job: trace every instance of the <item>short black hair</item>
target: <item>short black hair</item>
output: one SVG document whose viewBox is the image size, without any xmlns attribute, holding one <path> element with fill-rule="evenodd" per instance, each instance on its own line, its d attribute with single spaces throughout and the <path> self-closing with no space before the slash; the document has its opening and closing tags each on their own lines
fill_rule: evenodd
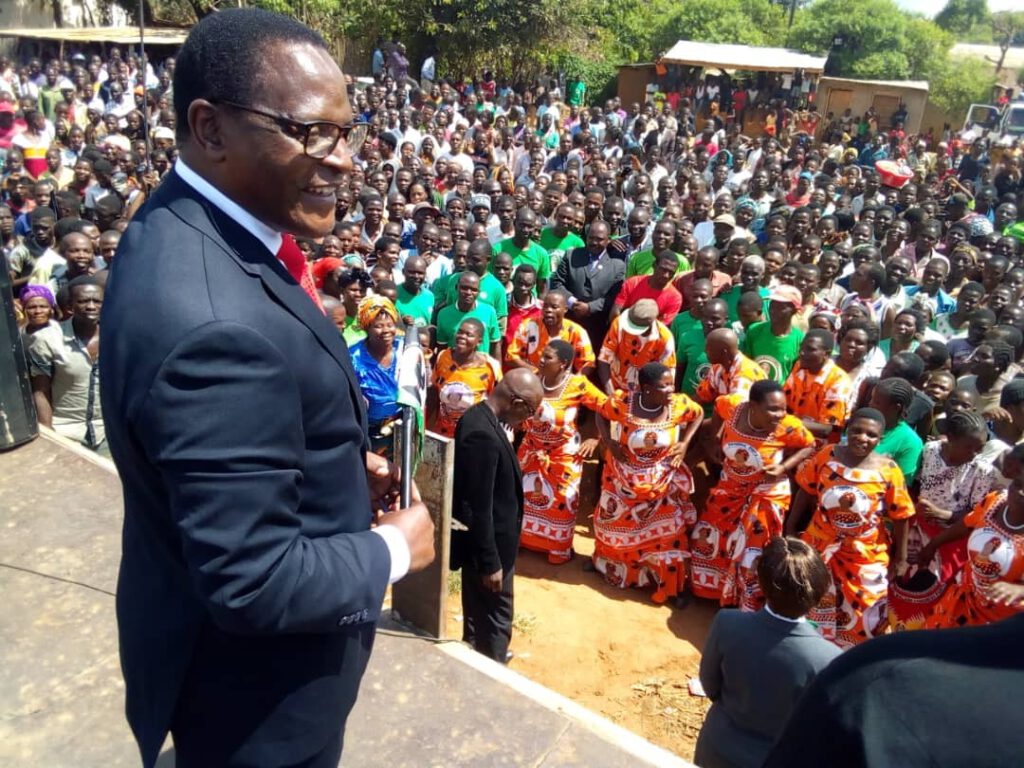
<svg viewBox="0 0 1024 768">
<path fill-rule="evenodd" d="M 912 384 L 916 385 L 921 379 L 925 371 L 925 362 L 921 357 L 912 352 L 903 352 L 892 356 L 883 369 L 886 379 L 892 377 L 901 378 Z"/>
<path fill-rule="evenodd" d="M 267 71 L 264 56 L 268 47 L 276 43 L 303 43 L 328 51 L 328 46 L 320 35 L 299 22 L 284 16 L 255 8 L 235 8 L 208 15 L 193 27 L 177 56 L 173 82 L 174 108 L 177 120 L 177 139 L 179 144 L 189 138 L 188 111 L 193 100 L 204 99 L 212 102 L 228 101 L 251 106 L 262 79 L 259 75 Z"/>
<path fill-rule="evenodd" d="M 29 212 L 29 221 L 31 225 L 41 222 L 44 220 L 58 221 L 56 215 L 52 209 L 48 207 L 38 207 Z"/>
<path fill-rule="evenodd" d="M 941 341 L 933 339 L 926 339 L 920 343 L 915 351 L 925 362 L 926 370 L 933 371 L 943 369 L 946 364 L 950 359 L 949 351 L 945 343 Z"/>
<path fill-rule="evenodd" d="M 549 341 L 548 346 L 553 350 L 560 361 L 571 366 L 575 356 L 575 351 L 572 345 L 563 339 L 557 338 Z"/>
<path fill-rule="evenodd" d="M 804 341 L 811 340 L 816 340 L 822 343 L 825 348 L 831 352 L 835 344 L 835 338 L 829 331 L 818 328 L 814 328 L 807 331 L 804 337 Z"/>
<path fill-rule="evenodd" d="M 762 403 L 768 395 L 777 392 L 783 392 L 782 386 L 777 382 L 771 379 L 764 379 L 756 382 L 752 385 L 749 394 L 749 401 L 757 403 Z"/>
<path fill-rule="evenodd" d="M 657 362 L 650 362 L 641 367 L 638 373 L 638 383 L 642 386 L 652 386 L 657 384 L 666 374 L 670 372 L 669 368 L 662 364 Z"/>
</svg>

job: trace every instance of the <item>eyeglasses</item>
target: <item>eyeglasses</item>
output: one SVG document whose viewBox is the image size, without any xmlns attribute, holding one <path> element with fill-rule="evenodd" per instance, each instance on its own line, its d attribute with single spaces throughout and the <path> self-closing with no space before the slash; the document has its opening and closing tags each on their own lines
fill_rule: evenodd
<svg viewBox="0 0 1024 768">
<path fill-rule="evenodd" d="M 359 152 L 366 140 L 370 124 L 363 122 L 354 122 L 343 125 L 327 121 L 317 121 L 303 122 L 290 119 L 283 116 L 226 100 L 216 102 L 230 107 L 262 116 L 274 121 L 284 134 L 302 144 L 305 155 L 313 159 L 321 160 L 333 153 L 339 141 L 344 140 L 349 152 L 354 155 Z"/>
</svg>

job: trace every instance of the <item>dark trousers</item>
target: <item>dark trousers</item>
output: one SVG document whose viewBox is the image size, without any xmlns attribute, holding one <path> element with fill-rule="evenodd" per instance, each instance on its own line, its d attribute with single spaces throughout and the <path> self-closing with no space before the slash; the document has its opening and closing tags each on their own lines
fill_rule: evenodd
<svg viewBox="0 0 1024 768">
<path fill-rule="evenodd" d="M 189 733 L 172 727 L 172 736 L 174 740 L 175 768 L 209 768 L 213 766 L 248 768 L 275 765 L 272 757 L 268 763 L 257 759 L 236 759 L 220 749 L 225 745 L 220 744 L 212 745 L 195 738 Z M 301 761 L 288 764 L 287 768 L 337 768 L 342 752 L 344 732 L 339 730 L 337 737 L 333 739 L 316 754 Z"/>
<path fill-rule="evenodd" d="M 481 582 L 481 576 L 474 566 L 467 564 L 462 567 L 462 605 L 464 620 L 463 640 L 469 644 L 478 652 L 502 664 L 506 663 L 508 649 L 512 632 L 513 608 L 513 588 L 514 568 L 504 573 L 501 593 L 493 593 L 485 590 Z"/>
</svg>

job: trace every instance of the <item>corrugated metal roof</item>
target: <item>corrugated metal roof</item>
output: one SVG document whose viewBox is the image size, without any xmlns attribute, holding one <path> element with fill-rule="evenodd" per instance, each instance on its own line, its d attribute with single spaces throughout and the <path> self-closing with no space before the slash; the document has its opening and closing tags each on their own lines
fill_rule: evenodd
<svg viewBox="0 0 1024 768">
<path fill-rule="evenodd" d="M 127 44 L 137 44 L 140 39 L 139 27 L 84 27 L 82 28 L 26 28 L 0 29 L 0 37 L 12 37 L 86 43 L 105 42 Z M 189 30 L 176 28 L 145 28 L 145 41 L 155 44 L 182 44 L 187 36 Z"/>
<path fill-rule="evenodd" d="M 809 73 L 821 73 L 824 69 L 826 58 L 781 48 L 754 47 L 743 45 L 709 43 L 680 40 L 661 58 L 661 62 L 713 68 L 759 71 L 789 71 L 802 70 Z"/>
<path fill-rule="evenodd" d="M 881 80 L 866 80 L 850 78 L 828 77 L 823 77 L 819 79 L 819 86 L 834 83 L 840 84 L 869 85 L 881 88 L 897 88 L 928 91 L 931 89 L 928 81 L 903 81 Z"/>
</svg>

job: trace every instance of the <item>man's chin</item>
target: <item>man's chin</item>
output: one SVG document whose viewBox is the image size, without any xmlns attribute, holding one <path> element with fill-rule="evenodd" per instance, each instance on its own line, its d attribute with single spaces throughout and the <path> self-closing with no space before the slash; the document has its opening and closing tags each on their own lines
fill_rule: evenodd
<svg viewBox="0 0 1024 768">
<path fill-rule="evenodd" d="M 292 212 L 286 223 L 286 231 L 296 236 L 318 239 L 332 233 L 336 221 L 332 204 L 327 212 L 313 211 L 303 208 Z"/>
</svg>

